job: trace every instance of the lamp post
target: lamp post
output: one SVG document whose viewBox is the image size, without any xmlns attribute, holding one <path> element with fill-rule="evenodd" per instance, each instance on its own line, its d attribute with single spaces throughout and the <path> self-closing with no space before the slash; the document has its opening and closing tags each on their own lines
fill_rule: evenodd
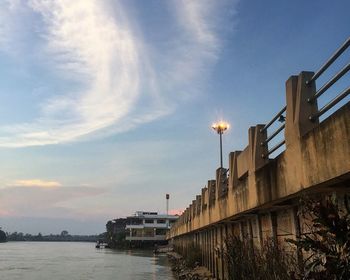
<svg viewBox="0 0 350 280">
<path fill-rule="evenodd" d="M 221 121 L 220 122 L 214 123 L 212 126 L 213 129 L 219 134 L 220 138 L 220 167 L 223 168 L 222 150 L 222 136 L 224 132 L 228 129 L 229 129 L 229 124 L 227 122 Z"/>
</svg>

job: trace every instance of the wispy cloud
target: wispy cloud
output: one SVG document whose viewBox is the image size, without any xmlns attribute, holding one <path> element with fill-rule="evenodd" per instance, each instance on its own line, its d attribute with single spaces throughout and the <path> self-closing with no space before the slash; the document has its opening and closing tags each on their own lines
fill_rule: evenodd
<svg viewBox="0 0 350 280">
<path fill-rule="evenodd" d="M 118 0 L 112 2 L 92 0 L 69 0 L 55 1 L 31 0 L 28 5 L 20 1 L 12 2 L 11 7 L 4 10 L 8 20 L 26 7 L 27 12 L 40 18 L 40 22 L 36 28 L 40 36 L 38 52 L 59 75 L 63 81 L 73 80 L 81 84 L 80 89 L 67 91 L 62 95 L 47 98 L 40 105 L 40 113 L 38 118 L 28 122 L 0 128 L 0 146 L 13 147 L 54 144 L 72 141 L 88 136 L 101 135 L 108 133 L 122 132 L 170 113 L 176 106 L 177 100 L 188 94 L 187 86 L 203 75 L 216 58 L 220 47 L 219 39 L 215 32 L 215 3 L 211 1 L 177 1 L 171 2 L 176 12 L 175 16 L 181 36 L 175 40 L 169 39 L 170 44 L 176 42 L 170 50 L 165 50 L 160 54 L 152 53 L 152 47 L 144 47 L 151 44 L 136 32 L 138 24 L 137 19 L 128 18 L 128 12 Z M 3 45 L 7 42 L 14 44 L 15 36 L 10 27 L 0 31 L 5 39 Z M 166 55 L 167 63 L 157 62 Z M 171 92 L 181 93 L 174 96 Z M 161 67 L 161 73 L 157 73 Z"/>
<path fill-rule="evenodd" d="M 86 218 L 90 215 L 94 215 L 94 209 L 82 209 L 78 206 L 74 208 L 74 203 L 82 199 L 87 198 L 95 197 L 104 193 L 106 189 L 93 187 L 84 187 L 80 186 L 74 187 L 70 186 L 54 187 L 36 187 L 27 181 L 23 181 L 21 186 L 10 186 L 0 189 L 0 215 L 17 217 L 21 216 L 30 217 L 43 217 Z"/>
<path fill-rule="evenodd" d="M 215 31 L 215 15 L 217 6 L 214 1 L 190 1 L 182 0 L 177 2 L 177 6 L 178 18 L 183 28 L 187 31 L 191 38 L 199 44 L 204 44 L 200 50 L 203 51 L 203 49 L 207 50 L 211 49 L 213 51 L 219 44 L 218 36 Z"/>
<path fill-rule="evenodd" d="M 61 183 L 60 183 L 56 181 L 49 181 L 38 179 L 28 179 L 24 180 L 17 180 L 10 184 L 12 186 L 30 187 L 34 187 L 49 188 L 58 187 L 62 186 Z"/>
</svg>

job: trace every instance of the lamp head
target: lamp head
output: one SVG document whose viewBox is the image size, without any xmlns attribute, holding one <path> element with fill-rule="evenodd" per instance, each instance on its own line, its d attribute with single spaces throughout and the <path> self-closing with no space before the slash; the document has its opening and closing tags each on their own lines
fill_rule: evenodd
<svg viewBox="0 0 350 280">
<path fill-rule="evenodd" d="M 228 130 L 230 126 L 227 122 L 223 121 L 218 121 L 220 122 L 213 123 L 212 128 L 219 134 L 223 134 L 224 132 L 224 131 Z"/>
</svg>

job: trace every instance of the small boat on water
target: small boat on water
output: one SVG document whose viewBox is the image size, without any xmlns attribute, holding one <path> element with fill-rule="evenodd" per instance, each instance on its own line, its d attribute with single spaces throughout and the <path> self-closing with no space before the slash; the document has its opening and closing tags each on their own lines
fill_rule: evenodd
<svg viewBox="0 0 350 280">
<path fill-rule="evenodd" d="M 99 249 L 102 248 L 109 248 L 108 244 L 100 240 L 99 239 L 96 243 L 95 248 Z"/>
</svg>

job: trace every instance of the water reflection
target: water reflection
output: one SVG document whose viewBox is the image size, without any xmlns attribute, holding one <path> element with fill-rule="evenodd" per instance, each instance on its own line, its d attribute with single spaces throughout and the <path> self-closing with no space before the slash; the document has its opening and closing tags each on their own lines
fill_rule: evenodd
<svg viewBox="0 0 350 280">
<path fill-rule="evenodd" d="M 0 278 L 8 280 L 22 279 L 35 280 L 68 280 L 77 280 L 100 279 L 98 280 L 121 279 L 140 280 L 151 279 L 174 280 L 166 255 L 154 255 L 152 251 L 130 250 L 124 251 L 105 249 L 95 249 L 93 243 L 37 242 L 9 242 L 0 245 Z"/>
</svg>

